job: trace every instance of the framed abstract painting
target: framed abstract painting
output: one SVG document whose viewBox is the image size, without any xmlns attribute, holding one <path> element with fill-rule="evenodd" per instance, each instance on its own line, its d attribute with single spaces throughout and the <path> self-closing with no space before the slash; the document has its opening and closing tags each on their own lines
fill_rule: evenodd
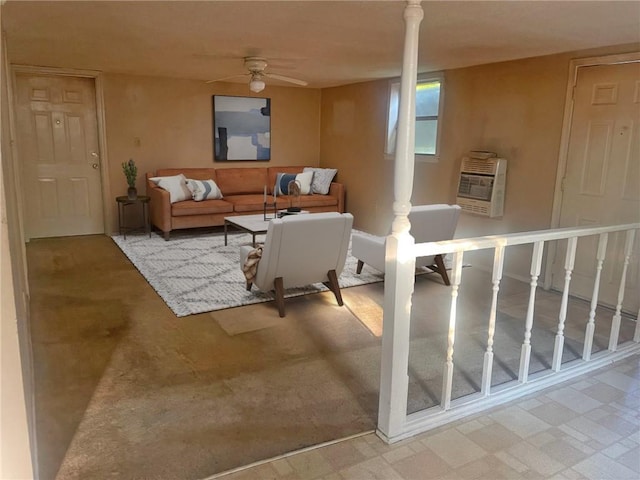
<svg viewBox="0 0 640 480">
<path fill-rule="evenodd" d="M 212 99 L 213 121 L 213 141 L 214 161 L 270 161 L 270 98 L 227 96 L 214 95 Z"/>
</svg>

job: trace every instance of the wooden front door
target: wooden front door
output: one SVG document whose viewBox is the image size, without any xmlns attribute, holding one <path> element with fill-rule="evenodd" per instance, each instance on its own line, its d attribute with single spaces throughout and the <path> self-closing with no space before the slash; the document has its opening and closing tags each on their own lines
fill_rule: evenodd
<svg viewBox="0 0 640 480">
<path fill-rule="evenodd" d="M 640 62 L 579 67 L 574 94 L 574 105 L 565 175 L 559 227 L 620 224 L 640 221 Z M 600 302 L 612 306 L 616 306 L 624 256 L 624 233 L 609 236 L 600 286 Z M 571 281 L 571 293 L 590 300 L 593 291 L 596 265 L 597 236 L 579 239 L 574 272 Z M 640 269 L 640 239 L 637 234 L 632 257 L 628 268 L 624 306 L 625 310 L 637 313 Z M 561 245 L 554 265 L 553 287 L 562 290 L 564 281 L 564 245 Z"/>
<path fill-rule="evenodd" d="M 18 73 L 16 77 L 18 141 L 19 157 L 21 172 L 23 204 L 25 209 L 25 238 L 34 238 L 104 233 L 102 189 L 97 123 L 95 87 L 93 79 L 76 77 Z"/>
</svg>

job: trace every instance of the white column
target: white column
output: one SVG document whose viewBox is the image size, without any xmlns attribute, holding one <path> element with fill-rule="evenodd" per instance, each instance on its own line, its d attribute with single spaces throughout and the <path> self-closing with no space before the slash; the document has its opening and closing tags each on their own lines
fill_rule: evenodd
<svg viewBox="0 0 640 480">
<path fill-rule="evenodd" d="M 404 19 L 406 24 L 396 149 L 395 156 L 394 201 L 393 205 L 394 217 L 391 234 L 386 239 L 385 282 L 383 328 L 378 426 L 378 434 L 389 440 L 402 432 L 406 419 L 408 381 L 409 327 L 415 268 L 414 239 L 410 234 L 409 214 L 414 172 L 415 128 L 415 97 L 417 78 L 417 62 L 419 26 L 424 14 L 419 0 L 408 0 L 404 12 Z"/>
</svg>

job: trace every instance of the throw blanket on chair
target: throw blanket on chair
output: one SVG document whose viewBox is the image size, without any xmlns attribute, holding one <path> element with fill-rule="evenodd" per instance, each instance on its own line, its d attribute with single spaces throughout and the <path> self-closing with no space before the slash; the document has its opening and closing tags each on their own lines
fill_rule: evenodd
<svg viewBox="0 0 640 480">
<path fill-rule="evenodd" d="M 264 246 L 260 245 L 249 252 L 249 253 L 242 268 L 242 270 L 246 278 L 248 284 L 253 283 L 257 270 L 258 264 L 262 256 Z"/>
</svg>

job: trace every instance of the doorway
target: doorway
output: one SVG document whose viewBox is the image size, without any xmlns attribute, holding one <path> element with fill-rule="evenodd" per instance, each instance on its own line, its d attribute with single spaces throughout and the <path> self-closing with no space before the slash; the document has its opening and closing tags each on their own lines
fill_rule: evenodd
<svg viewBox="0 0 640 480">
<path fill-rule="evenodd" d="M 95 234 L 105 233 L 104 211 L 95 82 L 93 78 L 17 71 L 15 76 L 17 135 L 19 152 L 25 232 L 25 239 L 35 238 Z"/>
<path fill-rule="evenodd" d="M 640 57 L 634 60 L 619 62 L 611 61 L 577 66 L 575 80 L 571 92 L 572 109 L 568 130 L 565 126 L 566 150 L 564 169 L 559 169 L 560 208 L 556 207 L 557 227 L 570 227 L 632 223 L 640 221 Z M 625 238 L 623 234 L 609 235 L 599 292 L 599 303 L 615 307 L 618 302 L 619 286 L 625 259 Z M 571 282 L 571 294 L 586 299 L 592 296 L 596 271 L 597 236 L 579 240 Z M 637 313 L 640 266 L 640 238 L 636 237 L 627 272 L 623 309 Z M 563 290 L 565 276 L 564 261 L 566 246 L 559 243 L 552 268 L 552 288 Z"/>
</svg>

